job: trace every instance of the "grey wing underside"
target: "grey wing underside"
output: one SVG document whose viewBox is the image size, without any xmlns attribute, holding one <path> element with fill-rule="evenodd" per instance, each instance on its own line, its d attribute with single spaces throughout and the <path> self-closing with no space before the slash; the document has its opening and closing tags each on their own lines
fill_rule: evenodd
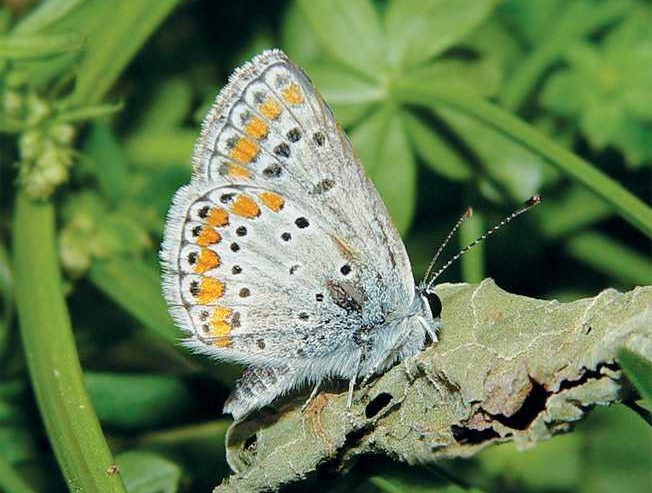
<svg viewBox="0 0 652 493">
<path fill-rule="evenodd" d="M 330 110 L 305 75 L 278 50 L 261 54 L 235 72 L 205 119 L 193 159 L 194 171 L 191 183 L 178 192 L 167 223 L 162 254 L 166 299 L 177 322 L 189 335 L 188 345 L 197 351 L 219 359 L 273 367 L 289 360 L 299 365 L 309 358 L 322 358 L 350 342 L 351 332 L 365 322 L 360 303 L 370 296 L 381 299 L 387 309 L 403 310 L 413 297 L 414 285 L 407 253 L 383 203 L 355 157 L 350 142 L 337 125 Z M 222 208 L 229 213 L 229 223 L 215 228 L 221 241 L 201 246 L 192 231 L 208 227 L 206 218 L 200 217 L 201 207 Z M 193 252 L 199 256 L 208 249 L 220 258 L 220 265 L 200 273 L 187 261 Z M 223 200 L 225 195 L 236 201 L 243 195 L 253 200 L 260 213 L 254 218 L 233 213 L 234 203 Z M 213 285 L 215 280 L 222 284 L 222 293 L 217 299 L 198 299 L 196 286 Z M 338 288 L 345 286 L 351 292 L 363 284 L 369 291 L 348 304 L 338 297 Z M 283 199 L 283 209 L 272 211 L 261 197 L 269 192 Z M 205 330 L 206 320 L 217 321 L 221 331 Z M 310 224 L 306 228 L 296 225 L 301 217 Z M 294 93 L 286 91 L 296 85 L 302 102 Z M 237 234 L 240 227 L 248 229 L 245 237 Z M 283 240 L 283 233 L 291 234 L 291 241 Z M 343 275 L 343 266 L 349 266 L 351 271 Z M 268 133 L 258 139 L 264 126 Z M 280 109 L 276 117 L 270 108 Z M 241 296 L 245 288 L 250 295 Z"/>
</svg>

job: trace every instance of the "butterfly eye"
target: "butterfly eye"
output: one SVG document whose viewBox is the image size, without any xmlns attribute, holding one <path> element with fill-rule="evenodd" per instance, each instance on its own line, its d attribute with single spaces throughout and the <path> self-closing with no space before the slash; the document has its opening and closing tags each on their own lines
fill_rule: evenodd
<svg viewBox="0 0 652 493">
<path fill-rule="evenodd" d="M 433 318 L 439 318 L 441 314 L 442 308 L 442 304 L 440 299 L 436 293 L 432 292 L 426 292 L 425 295 L 427 299 Z"/>
</svg>

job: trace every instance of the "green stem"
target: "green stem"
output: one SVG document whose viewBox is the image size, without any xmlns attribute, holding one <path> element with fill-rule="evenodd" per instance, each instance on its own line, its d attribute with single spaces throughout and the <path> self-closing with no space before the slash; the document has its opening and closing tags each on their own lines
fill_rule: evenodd
<svg viewBox="0 0 652 493">
<path fill-rule="evenodd" d="M 557 28 L 538 45 L 525 59 L 507 81 L 503 91 L 500 96 L 500 102 L 506 108 L 514 112 L 520 107 L 546 68 L 550 66 L 573 41 L 589 34 L 622 16 L 632 6 L 627 2 L 604 2 L 603 4 L 591 8 L 590 12 L 585 12 L 586 8 L 582 5 L 577 4 L 577 8 L 573 8 L 574 4 L 570 4 L 559 23 Z M 578 16 L 577 9 L 582 9 Z"/>
<path fill-rule="evenodd" d="M 484 122 L 525 147 L 545 158 L 565 174 L 591 191 L 607 203 L 628 222 L 649 236 L 652 236 L 652 211 L 648 206 L 618 183 L 579 157 L 558 144 L 526 123 L 499 107 L 475 96 L 445 87 L 424 84 L 424 81 L 407 78 L 394 84 L 393 91 L 396 97 L 406 103 L 429 106 L 438 105 L 446 105 Z"/>
<path fill-rule="evenodd" d="M 10 493 L 34 493 L 34 491 L 21 477 L 11 466 L 4 457 L 0 454 L 0 491 L 4 491 Z"/>
<path fill-rule="evenodd" d="M 484 243 L 479 243 L 472 249 L 465 254 L 460 260 L 463 281 L 472 284 L 479 284 L 485 277 L 484 250 Z M 484 221 L 481 215 L 474 213 L 473 217 L 466 220 L 460 228 L 460 250 L 482 235 L 484 231 Z"/>
<path fill-rule="evenodd" d="M 55 243 L 55 226 L 54 207 L 49 203 L 37 203 L 30 201 L 23 192 L 18 192 L 13 229 L 14 239 L 15 294 L 25 355 L 40 412 L 56 457 L 71 491 L 125 492 L 120 475 L 108 475 L 106 471 L 114 462 L 84 385 L 83 378 L 63 292 Z"/>
</svg>

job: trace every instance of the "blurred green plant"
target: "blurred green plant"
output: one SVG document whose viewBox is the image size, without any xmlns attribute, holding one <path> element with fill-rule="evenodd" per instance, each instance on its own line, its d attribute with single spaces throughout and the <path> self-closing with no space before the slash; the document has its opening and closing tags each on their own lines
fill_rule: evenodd
<svg viewBox="0 0 652 493">
<path fill-rule="evenodd" d="M 598 46 L 582 40 L 569 47 L 564 55 L 567 66 L 554 74 L 548 82 L 541 96 L 542 104 L 553 113 L 568 120 L 579 129 L 595 150 L 602 150 L 609 146 L 614 146 L 622 151 L 629 165 L 638 166 L 650 161 L 652 157 L 652 148 L 649 144 L 652 137 L 652 50 L 652 10 L 647 6 L 635 10 L 628 19 L 609 32 Z"/>
<path fill-rule="evenodd" d="M 649 200 L 650 162 L 650 6 L 644 0 L 502 0 L 350 0 L 223 4 L 204 1 L 184 4 L 148 43 L 144 44 L 178 1 L 45 0 L 9 2 L 0 8 L 0 355 L 0 489 L 50 491 L 65 486 L 41 449 L 43 422 L 66 481 L 112 491 L 121 476 L 128 492 L 195 490 L 214 485 L 226 471 L 221 454 L 227 421 L 201 422 L 216 413 L 236 372 L 230 367 L 192 359 L 177 349 L 178 334 L 161 300 L 155 254 L 170 196 L 190 176 L 189 158 L 200 122 L 229 69 L 263 48 L 281 46 L 310 75 L 348 131 L 362 160 L 405 238 L 417 273 L 423 270 L 435 242 L 469 203 L 480 213 L 461 230 L 460 243 L 465 243 L 531 193 L 544 192 L 545 204 L 521 224 L 462 260 L 461 278 L 474 283 L 489 273 L 535 294 L 580 296 L 612 284 L 625 289 L 651 281 L 647 239 L 652 229 L 651 211 L 636 195 Z M 375 471 L 360 491 L 405 491 L 415 487 L 389 471 Z M 585 440 L 587 471 L 602 461 L 598 444 Z M 491 492 L 501 484 L 497 471 L 474 483 Z M 555 483 L 542 478 L 540 484 L 526 483 L 527 491 L 542 491 Z M 581 472 L 560 485 L 572 491 L 583 480 Z M 69 388 L 59 393 L 53 371 L 56 366 Z M 619 482 L 595 482 L 595 491 L 606 491 Z M 644 235 L 622 226 L 615 216 L 624 217 Z M 30 397 L 29 386 L 36 391 L 40 418 Z M 609 417 L 598 419 L 600 429 L 609 429 Z M 20 320 L 24 352 L 15 332 Z M 105 472 L 115 462 L 121 474 Z M 79 354 L 70 336 L 73 324 Z M 129 408 L 118 403 L 122 391 Z M 106 441 L 118 456 L 112 461 Z M 543 462 L 555 453 L 541 451 Z M 118 91 L 106 96 L 119 79 Z M 59 282 L 59 265 L 67 277 Z"/>
</svg>

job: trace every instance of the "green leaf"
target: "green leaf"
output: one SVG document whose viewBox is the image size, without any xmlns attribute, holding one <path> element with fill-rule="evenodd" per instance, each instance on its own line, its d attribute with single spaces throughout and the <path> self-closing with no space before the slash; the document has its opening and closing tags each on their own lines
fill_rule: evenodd
<svg viewBox="0 0 652 493">
<path fill-rule="evenodd" d="M 183 122 L 190 112 L 192 104 L 193 95 L 191 86 L 186 80 L 179 78 L 165 80 L 157 90 L 142 117 L 137 128 L 132 134 L 151 134 L 162 133 L 175 130 L 182 125 Z"/>
<path fill-rule="evenodd" d="M 494 95 L 500 87 L 503 75 L 500 67 L 494 59 L 484 58 L 477 61 L 469 62 L 454 60 L 440 60 L 411 70 L 401 77 L 409 81 L 416 80 L 431 87 L 439 87 L 446 88 L 455 87 L 461 91 L 465 91 L 486 97 Z"/>
<path fill-rule="evenodd" d="M 584 232 L 570 237 L 566 244 L 566 250 L 573 257 L 599 271 L 616 279 L 626 287 L 652 284 L 652 267 L 649 256 L 636 251 L 614 239 L 599 233 Z"/>
<path fill-rule="evenodd" d="M 601 20 L 612 19 L 626 12 L 633 12 L 608 32 L 600 44 L 576 41 L 567 49 L 568 39 L 561 44 L 566 51 L 567 65 L 552 76 L 542 94 L 541 100 L 544 107 L 572 122 L 586 137 L 594 149 L 599 150 L 612 146 L 620 149 L 630 165 L 638 166 L 652 158 L 652 149 L 648 144 L 652 132 L 650 128 L 652 97 L 652 33 L 649 28 L 652 18 L 652 10 L 647 6 L 626 10 L 627 2 L 617 2 L 612 10 L 610 2 L 603 2 L 606 15 Z"/>
<path fill-rule="evenodd" d="M 189 164 L 193 147 L 197 138 L 197 131 L 185 130 L 176 130 L 162 133 L 148 133 L 136 134 L 127 140 L 125 150 L 130 161 L 138 165 L 155 168 L 164 167 L 184 167 L 189 175 L 191 171 Z"/>
<path fill-rule="evenodd" d="M 514 26 L 521 31 L 522 35 L 530 39 L 535 48 L 516 67 L 504 86 L 501 96 L 501 101 L 506 108 L 515 111 L 535 88 L 537 83 L 548 68 L 562 57 L 565 51 L 577 41 L 616 22 L 630 11 L 631 7 L 629 0 L 613 0 L 606 2 L 587 0 L 578 0 L 572 2 L 553 1 L 521 2 L 518 6 L 509 1 L 506 9 L 508 14 L 514 14 Z M 582 89 L 582 86 L 570 87 L 571 93 Z M 567 97 L 567 104 L 573 104 L 572 97 Z"/>
<path fill-rule="evenodd" d="M 128 185 L 128 161 L 123 149 L 118 143 L 109 126 L 102 122 L 97 122 L 92 125 L 84 147 L 85 152 L 89 157 L 91 167 L 97 178 L 101 190 L 106 197 L 114 203 L 120 201 L 125 195 Z"/>
<path fill-rule="evenodd" d="M 481 491 L 474 488 L 467 488 L 457 484 L 449 484 L 456 479 L 447 474 L 442 474 L 442 469 L 429 466 L 409 466 L 393 463 L 386 463 L 380 461 L 379 465 L 375 467 L 367 482 L 375 486 L 379 491 L 387 493 L 401 493 L 405 492 L 414 493 L 481 493 Z"/>
<path fill-rule="evenodd" d="M 467 92 L 430 86 L 422 81 L 414 80 L 396 82 L 392 90 L 397 99 L 405 103 L 421 104 L 430 107 L 434 104 L 453 108 L 490 126 L 534 153 L 546 159 L 566 175 L 591 190 L 629 222 L 649 236 L 652 236 L 652 209 L 618 183 L 576 155 L 556 143 L 524 122 L 498 107 Z"/>
<path fill-rule="evenodd" d="M 509 192 L 510 196 L 517 201 L 522 201 L 540 191 L 543 180 L 543 173 L 542 168 L 545 162 L 541 157 L 513 141 L 498 131 L 484 124 L 457 111 L 446 108 L 439 108 L 436 113 L 443 118 L 481 159 L 487 173 Z"/>
<path fill-rule="evenodd" d="M 34 423 L 18 423 L 15 421 L 12 423 L 7 423 L 0 425 L 0 457 L 5 459 L 12 463 L 19 463 L 33 460 L 39 456 L 39 449 L 38 438 L 30 428 Z M 22 412 L 24 420 L 25 409 L 23 405 L 11 412 Z"/>
<path fill-rule="evenodd" d="M 44 30 L 49 26 L 55 23 L 66 16 L 73 10 L 82 4 L 88 2 L 88 0 L 46 0 L 42 2 L 19 22 L 13 31 L 20 34 L 27 33 L 33 33 Z"/>
<path fill-rule="evenodd" d="M 13 316 L 14 311 L 13 280 L 12 266 L 10 265 L 9 254 L 6 247 L 2 241 L 0 241 L 0 297 L 2 300 L 2 318 L 0 318 L 0 363 L 8 348 L 8 344 Z"/>
<path fill-rule="evenodd" d="M 11 466 L 1 454 L 0 457 L 0 490 L 10 493 L 33 493 L 34 491 Z"/>
<path fill-rule="evenodd" d="M 346 65 L 352 70 L 361 72 L 371 79 L 377 79 L 379 73 L 383 72 L 385 68 L 384 51 L 385 45 L 378 14 L 369 0 L 298 0 L 298 3 L 312 30 L 320 42 L 322 49 L 336 60 Z"/>
<path fill-rule="evenodd" d="M 181 476 L 181 470 L 175 463 L 159 455 L 150 452 L 142 451 L 129 451 L 117 455 L 117 464 L 119 468 L 119 474 L 123 479 L 129 493 L 176 493 Z"/>
<path fill-rule="evenodd" d="M 340 65 L 331 63 L 310 65 L 304 67 L 320 92 L 331 107 L 338 121 L 345 126 L 349 126 L 368 113 L 374 105 L 382 101 L 387 96 L 382 88 L 377 84 L 368 80 Z"/>
<path fill-rule="evenodd" d="M 575 491 L 580 481 L 582 473 L 581 464 L 582 444 L 582 437 L 578 434 L 568 434 L 540 444 L 536 447 L 525 451 L 519 450 L 512 444 L 503 444 L 483 451 L 477 456 L 482 469 L 485 482 L 504 485 L 514 491 L 539 491 L 543 490 L 566 491 Z"/>
<path fill-rule="evenodd" d="M 652 465 L 652 456 L 647 451 L 652 441 L 652 428 L 632 412 L 623 406 L 615 406 L 608 409 L 595 409 L 587 422 L 578 424 L 578 432 L 583 433 L 584 443 L 581 458 L 582 462 L 581 481 L 577 490 L 581 493 L 609 493 L 619 491 L 627 491 L 627 493 L 647 493 L 650 488 Z"/>
<path fill-rule="evenodd" d="M 83 43 L 83 38 L 79 35 L 75 33 L 62 33 L 60 34 L 30 35 L 20 35 L 4 36 L 0 37 L 0 58 L 20 59 L 44 57 L 69 53 L 74 53 L 81 50 Z"/>
<path fill-rule="evenodd" d="M 94 104 L 100 101 L 122 71 L 127 62 L 132 59 L 136 52 L 180 0 L 143 0 L 136 2 L 127 0 L 104 3 L 103 17 L 94 20 L 99 22 L 89 34 L 83 58 L 79 66 L 75 88 L 69 102 L 71 105 Z"/>
<path fill-rule="evenodd" d="M 433 58 L 451 46 L 459 42 L 471 31 L 487 18 L 494 6 L 494 0 L 392 0 L 388 6 L 385 18 L 385 26 L 387 34 L 388 60 L 392 66 L 403 68 L 411 67 Z"/>
<path fill-rule="evenodd" d="M 171 424 L 188 414 L 192 411 L 193 398 L 187 386 L 177 378 L 159 375 L 94 373 L 86 372 L 85 377 L 85 382 L 99 418 L 103 425 L 117 428 L 121 430 L 135 430 L 150 429 Z"/>
<path fill-rule="evenodd" d="M 98 288 L 106 294 L 141 323 L 162 339 L 172 344 L 176 344 L 182 334 L 175 326 L 169 314 L 162 296 L 159 277 L 156 271 L 140 261 L 117 257 L 111 260 L 94 262 L 90 271 L 90 279 Z"/>
<path fill-rule="evenodd" d="M 540 227 L 547 238 L 559 238 L 609 217 L 613 214 L 611 207 L 594 194 L 584 188 L 573 186 L 566 194 L 556 197 L 551 201 L 546 201 L 546 213 L 538 216 Z"/>
<path fill-rule="evenodd" d="M 54 121 L 59 122 L 80 122 L 97 119 L 101 117 L 117 113 L 123 109 L 123 103 L 107 103 L 87 106 L 70 109 L 65 109 L 57 114 Z"/>
<path fill-rule="evenodd" d="M 618 354 L 618 361 L 630 382 L 634 385 L 641 396 L 647 403 L 648 407 L 652 405 L 652 362 L 635 352 L 623 347 Z"/>
<path fill-rule="evenodd" d="M 283 48 L 290 58 L 303 67 L 309 63 L 317 61 L 325 56 L 322 50 L 318 39 L 311 30 L 306 29 L 307 19 L 302 12 L 301 8 L 297 2 L 291 2 L 287 10 L 283 20 L 282 33 L 282 42 Z"/>
<path fill-rule="evenodd" d="M 404 116 L 405 129 L 417 155 L 435 172 L 451 180 L 458 181 L 464 181 L 470 179 L 472 175 L 472 170 L 469 164 L 441 137 L 418 118 L 406 112 Z"/>
<path fill-rule="evenodd" d="M 354 129 L 351 135 L 354 147 L 388 209 L 394 224 L 401 233 L 407 232 L 411 223 L 414 212 L 416 199 L 416 166 L 403 125 L 400 115 L 394 108 L 383 107 Z"/>
</svg>

